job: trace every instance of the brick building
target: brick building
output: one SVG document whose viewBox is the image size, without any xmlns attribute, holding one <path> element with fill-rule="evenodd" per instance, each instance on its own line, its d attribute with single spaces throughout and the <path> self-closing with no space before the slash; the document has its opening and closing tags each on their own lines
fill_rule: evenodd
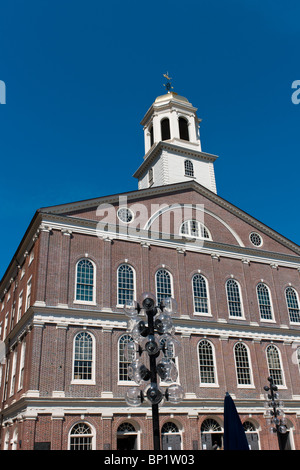
<svg viewBox="0 0 300 470">
<path fill-rule="evenodd" d="M 134 176 L 138 179 L 138 190 L 41 209 L 36 212 L 0 284 L 0 338 L 6 345 L 0 368 L 1 432 L 1 449 L 129 449 L 152 449 L 151 408 L 146 403 L 139 407 L 129 407 L 124 400 L 125 391 L 133 384 L 128 375 L 124 346 L 130 340 L 123 308 L 126 299 L 139 299 L 144 291 L 154 292 L 158 298 L 172 295 L 178 302 L 178 312 L 174 318 L 176 335 L 183 347 L 176 361 L 185 396 L 183 402 L 175 406 L 167 402 L 160 408 L 160 423 L 163 445 L 177 449 L 210 449 L 215 442 L 222 446 L 224 396 L 227 390 L 234 399 L 252 449 L 277 449 L 276 435 L 270 433 L 265 414 L 263 389 L 269 375 L 273 376 L 284 404 L 288 429 L 286 448 L 300 449 L 300 375 L 299 371 L 300 331 L 299 295 L 300 289 L 300 247 L 217 195 L 214 171 L 215 155 L 202 152 L 196 108 L 185 98 L 171 92 L 157 98 L 142 120 L 145 136 L 145 158 Z"/>
</svg>

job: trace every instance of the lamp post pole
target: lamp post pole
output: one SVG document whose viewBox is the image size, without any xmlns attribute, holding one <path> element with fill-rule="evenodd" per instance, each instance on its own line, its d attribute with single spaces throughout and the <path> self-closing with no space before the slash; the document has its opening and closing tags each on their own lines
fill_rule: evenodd
<svg viewBox="0 0 300 470">
<path fill-rule="evenodd" d="M 147 381 L 151 381 L 144 390 L 134 386 L 128 389 L 125 394 L 125 399 L 129 406 L 138 407 L 147 399 L 152 407 L 153 450 L 160 450 L 159 405 L 164 398 L 170 403 L 179 404 L 184 398 L 184 390 L 177 382 L 178 372 L 172 358 L 178 355 L 181 349 L 180 342 L 174 337 L 175 329 L 171 317 L 177 310 L 175 299 L 169 298 L 162 300 L 157 307 L 154 296 L 150 293 L 143 293 L 141 305 L 134 301 L 129 301 L 124 307 L 124 311 L 131 320 L 128 325 L 128 332 L 134 341 L 128 344 L 127 357 L 134 360 L 128 365 L 128 378 L 139 385 Z M 145 350 L 149 358 L 149 370 L 142 362 L 141 356 Z M 165 382 L 169 384 L 166 390 L 162 390 L 158 385 L 158 376 Z M 147 326 L 139 315 L 143 311 L 147 317 Z M 159 335 L 161 340 L 156 339 L 155 334 Z M 159 357 L 159 364 L 155 363 Z"/>
<path fill-rule="evenodd" d="M 152 416 L 153 436 L 153 440 L 154 450 L 160 450 L 160 439 L 159 416 L 159 407 L 158 403 L 152 403 Z M 153 355 L 149 355 L 150 369 L 150 374 L 151 386 L 153 390 L 157 389 L 157 375 L 156 360 L 156 356 L 152 354 Z M 148 320 L 149 335 L 154 336 L 154 323 L 153 319 L 156 312 L 153 307 L 147 308 L 147 305 L 145 309 Z"/>
<path fill-rule="evenodd" d="M 264 386 L 264 390 L 270 394 L 267 394 L 267 398 L 269 401 L 265 403 L 269 408 L 269 413 L 267 417 L 271 416 L 271 422 L 275 425 L 271 429 L 272 432 L 276 432 L 279 446 L 279 450 L 284 450 L 285 445 L 285 441 L 284 436 L 287 432 L 287 428 L 285 422 L 284 414 L 280 406 L 282 406 L 282 402 L 277 400 L 279 400 L 279 395 L 277 392 L 278 389 L 274 382 L 272 377 L 268 377 L 269 386 Z"/>
</svg>

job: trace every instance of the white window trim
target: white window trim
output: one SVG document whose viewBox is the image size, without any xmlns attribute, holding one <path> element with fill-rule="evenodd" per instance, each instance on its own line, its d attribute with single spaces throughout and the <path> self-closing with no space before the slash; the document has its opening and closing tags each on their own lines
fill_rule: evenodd
<svg viewBox="0 0 300 470">
<path fill-rule="evenodd" d="M 75 425 L 82 423 L 86 424 L 91 430 L 92 431 L 91 435 L 92 439 L 92 450 L 96 450 L 96 432 L 94 426 L 89 422 L 83 419 L 84 420 L 79 420 L 75 423 L 73 423 L 68 433 L 68 450 L 70 450 L 71 442 L 71 432 Z M 84 435 L 83 436 L 84 438 Z"/>
<path fill-rule="evenodd" d="M 96 306 L 97 305 L 96 298 L 96 265 L 93 260 L 88 257 L 81 257 L 76 263 L 75 275 L 74 292 L 74 298 L 73 302 L 74 304 L 83 305 L 92 305 Z M 78 265 L 81 260 L 87 260 L 92 263 L 93 267 L 93 299 L 92 301 L 88 301 L 80 300 L 76 299 L 77 283 L 77 277 Z"/>
<path fill-rule="evenodd" d="M 288 315 L 288 317 L 290 324 L 295 325 L 300 325 L 300 322 L 291 321 L 290 318 L 289 309 L 287 301 L 286 290 L 289 288 L 293 289 L 294 293 L 295 292 L 298 304 L 298 308 L 300 309 L 299 296 L 297 290 L 292 286 L 287 286 L 284 290 L 285 301 L 286 303 Z"/>
<path fill-rule="evenodd" d="M 180 224 L 179 235 L 182 237 L 189 239 L 194 239 L 206 241 L 212 241 L 212 237 L 210 232 L 206 225 L 200 221 L 196 219 L 188 219 L 184 221 L 183 221 L 181 225 Z M 187 222 L 192 222 L 190 221 L 196 222 L 204 227 L 207 232 L 209 236 L 208 238 L 202 237 L 200 236 L 196 237 L 196 236 L 191 234 L 190 231 L 190 224 Z M 183 234 L 182 232 L 182 228 L 184 224 L 185 224 L 188 223 L 188 232 L 187 234 Z"/>
<path fill-rule="evenodd" d="M 158 268 L 155 273 L 155 285 L 156 299 L 158 298 L 157 285 L 157 275 L 158 271 L 163 270 L 164 270 L 168 272 L 170 276 L 171 292 L 171 297 L 174 297 L 174 289 L 173 276 L 171 272 L 166 267 L 162 266 Z"/>
<path fill-rule="evenodd" d="M 246 344 L 242 341 L 237 341 L 233 346 L 233 351 L 235 368 L 236 378 L 237 388 L 244 389 L 255 389 L 255 387 L 253 377 L 253 373 L 251 357 L 250 350 L 247 344 Z M 236 362 L 235 347 L 239 344 L 243 344 L 246 348 L 247 352 L 247 356 L 249 364 L 250 378 L 251 383 L 249 384 L 240 384 L 238 383 L 237 366 Z"/>
<path fill-rule="evenodd" d="M 96 351 L 95 346 L 95 338 L 93 334 L 89 331 L 84 329 L 82 330 L 77 332 L 74 336 L 73 341 L 72 362 L 72 375 L 71 384 L 77 384 L 96 385 L 95 376 Z M 77 335 L 81 333 L 82 332 L 88 333 L 91 336 L 92 340 L 92 379 L 73 379 L 74 375 L 75 353 L 75 343 Z"/>
<path fill-rule="evenodd" d="M 119 337 L 118 342 L 118 364 L 117 375 L 118 379 L 117 384 L 120 385 L 129 386 L 133 386 L 138 385 L 135 381 L 129 380 L 121 380 L 119 376 L 120 368 L 120 341 L 122 337 L 126 335 L 131 336 L 130 333 L 124 333 Z"/>
<path fill-rule="evenodd" d="M 212 317 L 210 300 L 209 285 L 206 277 L 201 273 L 195 273 L 192 277 L 192 285 L 193 305 L 193 315 L 197 316 L 201 316 Z M 196 276 L 199 275 L 203 277 L 206 285 L 207 298 L 208 308 L 208 313 L 202 312 L 197 312 L 195 306 L 195 298 L 193 284 L 193 280 L 195 276 Z"/>
<path fill-rule="evenodd" d="M 202 338 L 198 341 L 197 346 L 197 355 L 198 361 L 199 381 L 199 386 L 202 388 L 219 388 L 218 376 L 217 369 L 217 365 L 215 352 L 215 348 L 214 344 L 208 339 L 206 338 Z M 201 380 L 200 364 L 199 345 L 201 341 L 202 341 L 205 340 L 210 343 L 210 344 L 212 348 L 213 359 L 214 369 L 215 382 L 211 383 L 202 383 Z"/>
<path fill-rule="evenodd" d="M 117 303 L 116 308 L 124 308 L 124 305 L 126 304 L 120 304 L 118 303 L 119 299 L 119 268 L 124 265 L 126 265 L 130 267 L 133 271 L 133 281 L 134 285 L 133 294 L 133 298 L 136 302 L 137 298 L 136 289 L 136 273 L 135 269 L 131 264 L 127 262 L 124 262 L 120 264 L 117 269 Z"/>
<path fill-rule="evenodd" d="M 268 371 L 268 375 L 270 375 L 269 363 L 267 349 L 268 349 L 270 345 L 272 345 L 276 348 L 279 355 L 280 367 L 281 365 L 280 369 L 282 374 L 282 378 L 283 384 L 281 385 L 275 385 L 279 388 L 277 389 L 287 389 L 286 383 L 284 370 L 283 367 L 282 357 L 281 352 L 278 346 L 273 343 L 271 343 L 267 345 L 265 349 L 266 358 Z"/>
<path fill-rule="evenodd" d="M 10 386 L 9 397 L 13 396 L 15 392 L 16 384 L 16 377 L 17 359 L 17 351 L 16 349 L 13 353 L 12 364 L 10 380 Z"/>
<path fill-rule="evenodd" d="M 19 294 L 18 300 L 17 315 L 17 322 L 21 319 L 22 315 L 23 303 L 23 289 Z M 21 307 L 21 311 L 20 313 L 20 309 Z"/>
<path fill-rule="evenodd" d="M 30 266 L 34 259 L 34 251 L 32 250 L 29 257 L 29 261 L 28 266 Z"/>
<path fill-rule="evenodd" d="M 227 300 L 227 305 L 229 317 L 230 319 L 245 320 L 244 308 L 243 304 L 243 300 L 240 283 L 234 278 L 230 277 L 232 278 L 227 279 L 225 283 L 226 296 Z M 240 300 L 241 308 L 241 316 L 237 316 L 233 315 L 230 314 L 229 302 L 227 288 L 227 283 L 229 280 L 233 280 L 237 283 L 238 287 Z"/>
<path fill-rule="evenodd" d="M 24 380 L 25 362 L 26 346 L 26 342 L 23 340 L 21 347 L 21 351 L 19 368 L 18 387 L 17 391 L 21 390 L 23 388 L 24 384 Z M 21 382 L 21 378 L 22 368 L 23 370 L 23 375 L 22 384 Z"/>
<path fill-rule="evenodd" d="M 31 275 L 27 282 L 26 292 L 25 307 L 25 312 L 27 311 L 30 306 L 29 304 L 28 306 L 28 297 L 29 293 L 31 297 L 32 293 L 32 275 Z"/>
<path fill-rule="evenodd" d="M 256 293 L 258 306 L 259 316 L 259 321 L 269 323 L 276 323 L 274 312 L 273 303 L 271 293 L 271 291 L 268 285 L 264 282 L 260 281 L 256 286 Z M 270 319 L 265 319 L 261 318 L 260 306 L 259 301 L 257 288 L 259 284 L 262 284 L 267 288 L 269 296 L 271 308 L 271 314 L 272 318 Z"/>
<path fill-rule="evenodd" d="M 118 208 L 117 212 L 117 216 L 118 220 L 122 223 L 121 224 L 127 225 L 133 222 L 134 220 L 134 213 L 131 209 L 126 206 L 122 206 Z M 130 213 L 132 217 L 130 221 L 123 221 L 119 216 L 119 212 L 121 209 L 125 209 Z"/>
</svg>

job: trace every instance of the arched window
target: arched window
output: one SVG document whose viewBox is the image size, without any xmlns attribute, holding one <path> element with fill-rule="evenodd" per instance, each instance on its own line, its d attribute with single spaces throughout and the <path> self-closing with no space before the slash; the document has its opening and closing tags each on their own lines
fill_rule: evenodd
<svg viewBox="0 0 300 470">
<path fill-rule="evenodd" d="M 152 146 L 154 142 L 154 134 L 153 127 L 152 125 L 149 132 L 150 134 L 150 146 Z"/>
<path fill-rule="evenodd" d="M 93 433 L 89 425 L 85 423 L 78 423 L 74 425 L 70 432 L 70 447 L 69 445 L 70 450 L 93 450 Z"/>
<path fill-rule="evenodd" d="M 273 316 L 272 315 L 272 309 L 270 295 L 268 287 L 263 283 L 259 283 L 257 286 L 257 293 L 260 316 L 261 320 L 272 320 Z"/>
<path fill-rule="evenodd" d="M 275 385 L 282 385 L 284 384 L 283 379 L 283 375 L 281 366 L 280 355 L 278 349 L 275 345 L 272 344 L 267 347 L 267 359 L 269 372 L 269 376 L 272 377 Z"/>
<path fill-rule="evenodd" d="M 205 314 L 207 315 L 210 313 L 209 304 L 207 284 L 206 279 L 200 274 L 195 274 L 193 277 L 193 289 L 194 309 L 195 313 Z"/>
<path fill-rule="evenodd" d="M 238 385 L 251 385 L 252 383 L 251 374 L 250 363 L 248 355 L 248 349 L 245 344 L 240 342 L 235 345 L 234 349 L 235 359 L 236 368 L 237 380 Z"/>
<path fill-rule="evenodd" d="M 95 279 L 94 266 L 90 260 L 86 259 L 82 259 L 77 263 L 76 270 L 76 287 L 75 300 L 81 302 L 94 302 L 94 283 Z"/>
<path fill-rule="evenodd" d="M 167 118 L 163 118 L 161 122 L 161 137 L 162 141 L 169 140 L 170 138 L 170 126 L 169 119 Z"/>
<path fill-rule="evenodd" d="M 194 169 L 192 161 L 189 160 L 185 160 L 184 163 L 185 176 L 194 177 Z"/>
<path fill-rule="evenodd" d="M 163 300 L 169 297 L 172 297 L 172 287 L 171 276 L 169 272 L 167 270 L 163 269 L 159 269 L 156 273 L 156 292 L 157 302 L 159 303 Z"/>
<path fill-rule="evenodd" d="M 134 300 L 135 294 L 135 281 L 134 270 L 129 264 L 123 264 L 119 266 L 117 273 L 118 275 L 118 305 L 125 305 L 129 300 Z"/>
<path fill-rule="evenodd" d="M 128 377 L 128 368 L 129 364 L 135 359 L 133 357 L 131 358 L 126 357 L 126 351 L 125 351 L 127 343 L 133 343 L 133 339 L 130 335 L 126 334 L 120 337 L 119 342 L 119 381 L 128 381 L 132 380 Z"/>
<path fill-rule="evenodd" d="M 288 287 L 287 289 L 286 287 L 285 293 L 287 305 L 290 321 L 290 322 L 299 323 L 300 321 L 300 315 L 298 298 L 297 293 L 292 287 Z"/>
<path fill-rule="evenodd" d="M 189 134 L 188 127 L 188 123 L 186 119 L 182 117 L 179 117 L 179 133 L 180 139 L 184 140 L 189 141 Z"/>
<path fill-rule="evenodd" d="M 209 340 L 204 339 L 199 342 L 198 347 L 199 360 L 200 376 L 200 384 L 216 384 L 216 374 L 214 360 L 214 356 L 213 347 Z"/>
<path fill-rule="evenodd" d="M 91 335 L 86 331 L 82 331 L 76 335 L 74 342 L 74 349 L 73 380 L 76 381 L 78 380 L 91 381 L 94 379 L 94 372 L 93 349 L 93 339 Z"/>
<path fill-rule="evenodd" d="M 243 316 L 241 299 L 240 292 L 239 284 L 233 279 L 229 279 L 226 283 L 226 287 L 227 299 L 228 303 L 229 315 L 233 317 L 241 317 Z"/>
<path fill-rule="evenodd" d="M 211 239 L 210 233 L 209 232 L 207 228 L 200 222 L 196 220 L 193 219 L 191 220 L 184 221 L 180 228 L 180 234 L 183 235 L 193 238 L 206 239 Z"/>
<path fill-rule="evenodd" d="M 149 186 L 153 184 L 154 183 L 153 174 L 153 168 L 150 168 L 148 173 L 149 181 Z"/>
</svg>

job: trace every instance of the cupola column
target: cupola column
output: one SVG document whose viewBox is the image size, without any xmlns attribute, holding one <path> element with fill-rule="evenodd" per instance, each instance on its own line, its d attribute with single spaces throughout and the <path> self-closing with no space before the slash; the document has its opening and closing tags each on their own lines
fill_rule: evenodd
<svg viewBox="0 0 300 470">
<path fill-rule="evenodd" d="M 158 114 L 156 113 L 154 113 L 152 123 L 153 121 L 153 127 L 154 143 L 156 143 L 162 140 L 161 135 L 160 119 Z"/>
<path fill-rule="evenodd" d="M 179 139 L 179 127 L 178 116 L 178 112 L 174 109 L 172 109 L 170 113 L 170 125 L 171 135 L 171 139 L 175 138 Z"/>
</svg>

